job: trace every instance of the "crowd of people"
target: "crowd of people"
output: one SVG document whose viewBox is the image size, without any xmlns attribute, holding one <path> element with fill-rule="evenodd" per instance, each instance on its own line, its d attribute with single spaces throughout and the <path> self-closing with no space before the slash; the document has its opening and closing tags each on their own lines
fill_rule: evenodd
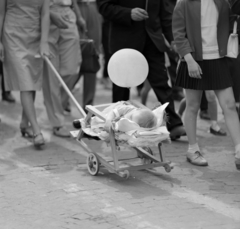
<svg viewBox="0 0 240 229">
<path fill-rule="evenodd" d="M 196 131 L 197 115 L 200 108 L 200 118 L 211 120 L 210 133 L 220 136 L 228 135 L 218 124 L 217 98 L 224 115 L 226 123 L 235 147 L 235 162 L 238 169 L 240 168 L 240 130 L 238 110 L 240 79 L 240 60 L 227 57 L 227 45 L 233 22 L 238 19 L 237 15 L 240 14 L 240 0 L 203 0 L 199 1 L 183 0 L 88 0 L 32 0 L 30 4 L 29 0 L 2 0 L 0 4 L 0 52 L 2 83 L 2 100 L 12 103 L 16 101 L 10 91 L 19 91 L 22 108 L 22 116 L 20 124 L 20 130 L 23 137 L 32 138 L 34 146 L 38 148 L 46 143 L 38 123 L 34 104 L 36 91 L 42 90 L 46 110 L 54 135 L 61 137 L 71 137 L 64 123 L 64 114 L 71 112 L 71 108 L 68 95 L 54 75 L 52 70 L 42 57 L 47 56 L 71 91 L 83 76 L 83 107 L 94 102 L 98 65 L 91 65 L 86 60 L 86 50 L 94 50 L 94 56 L 104 55 L 104 69 L 101 81 L 107 89 L 112 88 L 112 102 L 127 101 L 130 97 L 130 92 L 128 88 L 123 88 L 110 83 L 107 71 L 107 64 L 112 54 L 123 48 L 131 48 L 139 51 L 144 55 L 149 65 L 149 72 L 146 82 L 137 88 L 143 104 L 146 104 L 148 93 L 152 88 L 160 104 L 169 103 L 166 109 L 168 116 L 167 128 L 173 141 L 187 135 L 189 146 L 187 152 L 187 160 L 194 165 L 205 166 L 209 164 L 202 154 L 197 141 Z M 175 110 L 174 100 L 181 101 L 179 111 Z M 85 49 L 87 45 L 91 45 L 90 49 Z M 87 56 L 93 56 L 92 51 Z"/>
</svg>

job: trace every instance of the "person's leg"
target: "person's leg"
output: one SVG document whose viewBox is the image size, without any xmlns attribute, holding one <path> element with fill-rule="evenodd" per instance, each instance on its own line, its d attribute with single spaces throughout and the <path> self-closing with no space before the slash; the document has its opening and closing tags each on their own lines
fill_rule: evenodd
<svg viewBox="0 0 240 229">
<path fill-rule="evenodd" d="M 186 107 L 184 119 L 184 125 L 186 130 L 189 143 L 189 147 L 187 153 L 187 160 L 191 163 L 195 165 L 203 166 L 207 166 L 208 164 L 206 160 L 201 153 L 198 145 L 196 131 L 197 133 L 197 115 L 199 110 L 202 93 L 202 92 L 203 91 L 186 89 L 185 91 L 186 103 Z"/>
<path fill-rule="evenodd" d="M 158 99 L 160 103 L 165 104 L 163 103 L 170 102 L 166 109 L 166 111 L 169 117 L 169 120 L 167 124 L 167 127 L 170 132 L 170 136 L 172 140 L 175 140 L 186 134 L 182 124 L 181 118 L 179 116 L 175 111 L 174 102 L 172 96 L 172 88 L 168 84 L 169 77 L 168 79 L 167 71 L 165 65 L 165 58 L 164 53 L 159 51 L 151 39 L 147 36 L 146 42 L 143 53 L 147 60 L 149 65 L 149 71 L 148 80 Z"/>
<path fill-rule="evenodd" d="M 80 65 L 82 60 L 81 55 L 80 43 L 79 38 L 79 34 L 77 26 L 75 23 L 69 23 L 69 27 L 66 29 L 60 30 L 60 35 L 58 43 L 59 59 L 60 61 L 59 66 L 60 70 L 60 74 L 65 83 L 68 87 L 71 92 L 79 79 L 79 75 Z M 63 108 L 66 108 L 69 101 L 69 97 L 66 91 L 61 87 L 61 95 Z M 67 14 L 68 14 L 69 18 L 74 18 L 75 16 L 74 12 L 69 8 L 65 8 Z"/>
<path fill-rule="evenodd" d="M 184 112 L 186 108 L 186 98 L 183 98 L 180 102 L 178 112 L 179 116 L 182 117 Z"/>
<path fill-rule="evenodd" d="M 210 117 L 208 113 L 208 102 L 206 98 L 205 91 L 203 91 L 203 92 L 200 105 L 200 111 L 199 115 L 201 119 L 210 120 Z"/>
<path fill-rule="evenodd" d="M 83 91 L 83 104 L 84 110 L 86 105 L 92 105 L 94 100 L 96 88 L 96 74 L 94 73 L 84 73 L 84 79 L 83 86 L 84 84 Z"/>
<path fill-rule="evenodd" d="M 141 91 L 141 100 L 142 104 L 146 105 L 149 92 L 151 90 L 151 86 L 148 80 L 145 80 L 144 85 Z"/>
<path fill-rule="evenodd" d="M 228 128 L 232 139 L 235 146 L 236 155 L 236 159 L 237 157 L 240 161 L 240 125 L 237 112 L 236 109 L 234 96 L 232 88 L 225 88 L 227 89 L 219 90 L 215 91 L 216 94 L 224 114 L 226 124 Z"/>
<path fill-rule="evenodd" d="M 121 101 L 125 101 L 129 100 L 130 96 L 130 90 L 127 88 L 120 87 L 113 83 L 112 92 L 112 101 L 113 103 Z"/>
<path fill-rule="evenodd" d="M 226 132 L 222 129 L 221 128 L 218 124 L 218 111 L 216 97 L 214 91 L 210 90 L 212 91 L 205 91 L 206 98 L 208 102 L 208 113 L 210 117 L 211 123 L 210 129 L 210 133 L 220 136 L 226 136 Z"/>
<path fill-rule="evenodd" d="M 34 105 L 34 99 L 33 101 L 34 96 L 33 94 L 37 93 L 34 91 L 21 91 L 20 94 L 21 103 L 25 114 L 27 119 L 30 123 L 33 131 L 34 140 L 34 144 L 35 146 L 42 145 L 44 144 L 44 140 L 41 133 L 41 130 L 38 124 L 37 120 L 36 113 Z"/>
</svg>

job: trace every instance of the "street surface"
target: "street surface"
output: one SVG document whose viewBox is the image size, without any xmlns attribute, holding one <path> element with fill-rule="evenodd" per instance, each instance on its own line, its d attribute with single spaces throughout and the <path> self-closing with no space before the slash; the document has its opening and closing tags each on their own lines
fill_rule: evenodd
<svg viewBox="0 0 240 229">
<path fill-rule="evenodd" d="M 99 175 L 94 177 L 89 174 L 86 165 L 86 153 L 74 139 L 65 139 L 54 136 L 47 118 L 41 92 L 38 92 L 36 105 L 39 123 L 41 124 L 44 136 L 47 142 L 46 147 L 41 151 L 35 150 L 30 141 L 21 137 L 19 126 L 21 114 L 21 107 L 19 103 L 18 93 L 13 93 L 18 101 L 15 105 L 0 102 L 0 116 L 2 121 L 0 125 L 0 229 L 240 229 L 240 172 L 235 169 L 232 143 L 230 137 L 216 137 L 208 132 L 209 125 L 208 121 L 198 120 L 198 135 L 201 147 L 209 163 L 209 167 L 197 167 L 186 162 L 186 152 L 188 145 L 186 137 L 170 144 L 164 144 L 163 148 L 166 159 L 171 161 L 176 165 L 169 174 L 161 167 L 145 171 L 133 171 L 127 180 L 109 172 L 105 169 L 101 169 Z M 99 83 L 95 103 L 99 104 L 111 102 L 111 92 L 106 90 Z M 106 156 L 111 154 L 110 149 L 104 142 L 86 141 L 89 146 Z M 66 116 L 67 128 L 72 129 L 72 121 L 80 116 L 73 104 L 71 116 Z M 123 157 L 128 157 L 133 153 L 124 149 L 118 153 Z M 81 98 L 81 88 L 77 88 L 74 93 L 79 102 Z M 149 106 L 153 105 L 156 100 L 152 92 L 149 97 Z M 226 129 L 221 111 L 219 111 L 220 124 Z M 136 93 L 133 89 L 133 99 L 137 99 Z"/>
</svg>

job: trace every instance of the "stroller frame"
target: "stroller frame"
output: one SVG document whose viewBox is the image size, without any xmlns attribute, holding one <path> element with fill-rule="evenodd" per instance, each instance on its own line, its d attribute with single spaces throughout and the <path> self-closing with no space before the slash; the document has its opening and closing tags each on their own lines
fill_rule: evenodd
<svg viewBox="0 0 240 229">
<path fill-rule="evenodd" d="M 144 163 L 143 165 L 131 166 L 120 168 L 119 161 L 123 161 L 135 159 L 135 158 L 127 159 L 123 159 L 119 160 L 117 153 L 117 149 L 120 149 L 115 138 L 114 131 L 111 127 L 110 129 L 110 145 L 112 150 L 112 154 L 113 160 L 106 160 L 96 152 L 92 151 L 82 139 L 86 136 L 82 130 L 78 131 L 76 139 L 84 149 L 88 152 L 87 163 L 87 167 L 90 174 L 94 176 L 98 174 L 100 166 L 101 165 L 103 166 L 111 172 L 116 174 L 124 178 L 128 178 L 130 174 L 128 170 L 141 170 L 148 169 L 161 166 L 165 168 L 166 172 L 170 172 L 173 168 L 173 166 L 170 161 L 166 162 L 161 149 L 162 144 L 160 141 L 158 144 L 159 156 L 160 154 L 160 160 L 153 156 L 152 150 L 148 147 L 131 147 L 137 150 L 138 156 L 137 158 L 142 158 Z M 88 112 L 87 115 L 75 98 L 69 89 L 66 85 L 62 78 L 53 65 L 47 56 L 42 56 L 52 70 L 54 74 L 58 79 L 64 89 L 72 100 L 76 107 L 83 116 L 86 122 L 90 120 L 93 115 L 95 115 L 105 121 L 105 118 L 101 112 L 98 108 L 102 108 L 111 104 L 107 104 L 94 106 L 89 105 L 85 107 Z M 147 108 L 142 104 L 136 101 L 131 101 L 130 103 L 135 106 L 139 108 Z M 76 131 L 71 131 L 74 138 Z M 94 139 L 94 137 L 91 138 Z"/>
<path fill-rule="evenodd" d="M 119 159 L 117 153 L 120 148 L 115 137 L 113 128 L 111 127 L 109 132 L 110 136 L 110 143 L 112 154 L 113 160 L 106 160 L 96 152 L 90 149 L 87 145 L 83 140 L 85 134 L 84 134 L 83 130 L 80 130 L 76 138 L 76 139 L 80 144 L 88 153 L 87 162 L 87 166 L 88 170 L 91 175 L 96 176 L 98 173 L 101 165 L 105 167 L 109 172 L 114 173 L 124 178 L 128 179 L 131 170 L 141 170 L 148 169 L 156 167 L 164 167 L 166 172 L 169 172 L 174 168 L 170 161 L 166 162 L 161 148 L 162 142 L 158 143 L 158 148 L 160 160 L 154 156 L 153 157 L 152 150 L 148 147 L 131 147 L 137 151 L 138 156 L 133 158 L 127 159 Z M 105 121 L 105 118 L 101 112 L 98 108 L 102 108 L 111 105 L 109 104 L 105 104 L 101 105 L 93 106 L 87 104 L 86 109 L 88 113 L 85 119 L 85 122 L 89 122 L 92 116 L 94 115 Z M 120 161 L 126 161 L 141 158 L 143 159 L 143 165 L 135 165 L 122 168 L 118 165 Z M 136 101 L 130 101 L 129 103 L 137 107 L 142 108 L 148 108 Z M 88 137 L 90 139 L 92 138 Z"/>
</svg>

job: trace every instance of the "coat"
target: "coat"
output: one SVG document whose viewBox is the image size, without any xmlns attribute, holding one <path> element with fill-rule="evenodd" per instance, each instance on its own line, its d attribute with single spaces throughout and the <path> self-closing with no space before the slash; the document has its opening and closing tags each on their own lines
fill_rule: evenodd
<svg viewBox="0 0 240 229">
<path fill-rule="evenodd" d="M 162 34 L 164 34 L 167 40 L 170 42 L 173 40 L 172 31 L 172 11 L 169 5 L 168 0 L 153 0 L 147 1 L 148 5 L 146 7 L 146 0 L 98 0 L 99 11 L 104 18 L 111 21 L 110 30 L 110 48 L 110 52 L 113 53 L 123 48 L 132 48 L 137 50 L 141 52 L 143 50 L 147 36 L 149 36 L 159 50 L 163 53 L 166 49 L 164 39 Z M 146 20 L 138 22 L 131 19 L 131 10 L 136 7 L 144 9 L 148 8 L 147 9 L 148 14 L 149 18 Z"/>
<path fill-rule="evenodd" d="M 202 48 L 201 25 L 201 0 L 179 0 L 174 10 L 173 17 L 173 34 L 175 43 L 177 47 L 178 52 L 182 58 L 187 54 L 191 53 L 194 59 L 198 61 L 202 61 Z M 226 56 L 227 52 L 227 46 L 229 35 L 229 13 L 230 9 L 227 0 L 214 0 L 219 12 L 219 17 L 217 27 L 217 36 L 219 51 L 220 56 Z"/>
</svg>

